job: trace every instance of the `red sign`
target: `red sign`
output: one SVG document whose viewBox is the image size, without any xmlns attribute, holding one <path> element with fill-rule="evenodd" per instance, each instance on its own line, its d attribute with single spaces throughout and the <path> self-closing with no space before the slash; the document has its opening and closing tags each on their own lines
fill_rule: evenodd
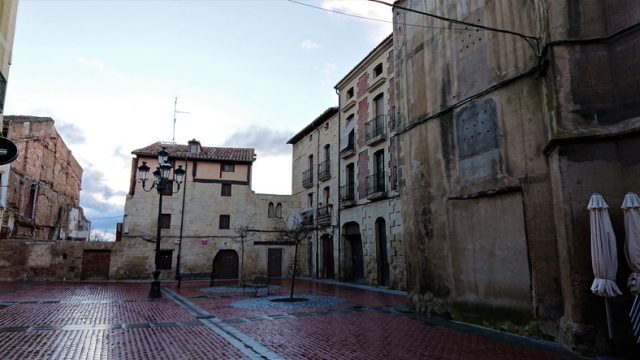
<svg viewBox="0 0 640 360">
<path fill-rule="evenodd" d="M 204 239 L 206 240 L 201 240 L 201 244 L 203 245 L 207 245 L 208 244 L 208 240 Z"/>
</svg>

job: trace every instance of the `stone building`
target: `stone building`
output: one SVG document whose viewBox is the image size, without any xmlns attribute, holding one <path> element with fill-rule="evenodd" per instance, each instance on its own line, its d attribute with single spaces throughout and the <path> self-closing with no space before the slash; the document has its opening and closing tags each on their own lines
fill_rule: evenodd
<svg viewBox="0 0 640 360">
<path fill-rule="evenodd" d="M 339 257 L 337 250 L 339 245 L 337 230 L 338 224 L 338 156 L 338 107 L 330 107 L 308 125 L 289 140 L 288 144 L 293 145 L 292 191 L 294 203 L 300 207 L 303 220 L 307 224 L 315 228 L 310 241 L 300 248 L 301 253 L 306 254 L 307 271 L 312 277 L 334 279 L 339 270 L 338 263 L 334 258 Z"/>
<path fill-rule="evenodd" d="M 531 322 L 572 350 L 591 352 L 607 348 L 604 300 L 588 291 L 593 280 L 590 257 L 588 199 L 594 191 L 603 194 L 610 205 L 610 211 L 619 242 L 619 287 L 630 273 L 622 256 L 623 222 L 620 206 L 626 191 L 640 191 L 640 64 L 636 55 L 640 50 L 640 8 L 634 1 L 489 1 L 401 0 L 394 3 L 394 33 L 397 122 L 402 209 L 407 255 L 408 289 L 411 303 L 419 310 L 446 313 L 455 318 L 497 321 L 502 317 L 523 325 Z M 635 352 L 627 317 L 631 297 L 627 294 L 612 299 L 617 348 Z M 453 24 L 411 11 L 406 8 L 462 20 L 471 24 Z M 471 23 L 512 31 L 508 33 L 474 28 Z"/>
<path fill-rule="evenodd" d="M 257 194 L 251 190 L 251 171 L 255 156 L 253 148 L 238 148 L 204 147 L 195 139 L 184 145 L 159 142 L 134 151 L 130 189 L 126 199 L 122 238 L 116 249 L 125 256 L 111 257 L 110 278 L 148 278 L 154 266 L 156 228 L 159 220 L 162 228 L 160 269 L 164 278 L 174 277 L 177 259 L 180 253 L 180 273 L 214 273 L 217 279 L 238 279 L 243 271 L 244 279 L 259 275 L 274 277 L 289 276 L 292 267 L 293 247 L 281 244 L 275 231 L 282 226 L 291 209 L 291 195 Z M 156 153 L 162 147 L 166 147 L 171 162 L 177 167 L 181 165 L 187 172 L 184 183 L 179 190 L 174 186 L 175 194 L 165 193 L 160 219 L 158 215 L 159 196 L 156 190 L 144 192 L 137 178 L 137 168 L 144 161 L 154 170 L 158 164 Z M 239 227 L 247 227 L 247 234 L 244 238 L 240 236 Z M 244 241 L 244 261 L 241 253 Z"/>
<path fill-rule="evenodd" d="M 18 0 L 8 0 L 0 2 L 0 122 L 4 113 L 4 106 L 8 82 L 9 70 L 12 59 L 12 51 L 14 39 Z M 8 175 L 10 168 L 9 164 L 0 165 L 0 199 L 6 199 L 7 193 L 8 179 Z M 2 203 L 0 207 L 0 218 L 4 217 L 4 212 L 6 207 L 6 203 Z"/>
<path fill-rule="evenodd" d="M 46 117 L 20 116 L 4 116 L 3 135 L 15 142 L 19 153 L 18 158 L 7 166 L 0 174 L 0 181 L 5 184 L 0 192 L 0 204 L 5 210 L 2 225 L 3 237 L 58 240 L 88 240 L 90 223 L 85 219 L 82 209 L 79 205 L 79 196 L 81 188 L 82 169 L 56 130 L 53 119 Z"/>
<path fill-rule="evenodd" d="M 390 35 L 376 47 L 334 87 L 339 93 L 339 136 L 338 149 L 340 196 L 338 259 L 340 279 L 401 289 L 405 289 L 405 271 L 403 230 L 400 212 L 401 204 L 398 186 L 396 129 L 394 115 L 395 101 L 394 59 L 393 39 Z"/>
</svg>

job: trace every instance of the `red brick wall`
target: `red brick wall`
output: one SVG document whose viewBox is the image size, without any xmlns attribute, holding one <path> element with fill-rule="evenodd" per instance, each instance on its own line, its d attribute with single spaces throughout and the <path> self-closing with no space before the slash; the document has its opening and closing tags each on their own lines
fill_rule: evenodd
<svg viewBox="0 0 640 360">
<path fill-rule="evenodd" d="M 364 95 L 367 94 L 369 86 L 368 82 L 369 74 L 370 73 L 365 73 L 361 75 L 361 76 L 358 80 L 357 93 L 357 97 L 359 98 Z"/>
<path fill-rule="evenodd" d="M 360 199 L 366 198 L 366 178 L 369 174 L 369 158 L 368 149 L 366 149 L 359 153 L 358 160 L 358 191 Z"/>
<path fill-rule="evenodd" d="M 366 125 L 365 125 L 368 120 L 369 115 L 368 112 L 369 103 L 367 98 L 362 99 L 358 105 L 357 120 L 357 127 L 356 131 L 358 147 L 362 149 L 365 145 L 365 141 Z"/>
</svg>

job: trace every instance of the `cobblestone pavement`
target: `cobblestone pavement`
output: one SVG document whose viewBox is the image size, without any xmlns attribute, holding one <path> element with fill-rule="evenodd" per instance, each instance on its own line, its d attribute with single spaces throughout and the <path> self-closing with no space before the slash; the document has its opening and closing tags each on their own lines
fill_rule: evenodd
<svg viewBox="0 0 640 360">
<path fill-rule="evenodd" d="M 209 286 L 208 282 L 185 281 L 179 290 L 174 283 L 164 282 L 163 299 L 147 300 L 148 283 L 0 283 L 0 359 L 233 359 L 237 358 L 278 359 L 572 359 L 572 355 L 525 340 L 506 339 L 476 331 L 463 331 L 415 316 L 406 310 L 402 296 L 301 280 L 296 282 L 296 297 L 313 296 L 344 301 L 329 306 L 319 301 L 319 306 L 298 308 L 289 306 L 265 309 L 244 309 L 234 307 L 233 302 L 253 298 L 253 291 L 204 292 L 199 290 Z M 288 296 L 288 281 L 283 280 L 271 295 Z M 270 300 L 260 292 L 257 302 Z"/>
</svg>

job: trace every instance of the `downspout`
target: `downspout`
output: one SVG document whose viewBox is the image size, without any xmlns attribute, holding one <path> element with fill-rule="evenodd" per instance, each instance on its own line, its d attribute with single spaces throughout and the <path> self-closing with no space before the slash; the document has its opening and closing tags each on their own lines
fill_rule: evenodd
<svg viewBox="0 0 640 360">
<path fill-rule="evenodd" d="M 319 173 L 320 155 L 319 151 L 320 147 L 320 132 L 318 128 L 312 123 L 313 126 L 316 131 L 317 139 L 317 145 L 316 154 L 317 158 L 316 163 L 316 186 L 315 217 L 315 235 L 316 240 L 315 263 L 315 278 L 319 278 L 319 262 L 319 225 L 318 221 L 319 201 L 320 197 L 319 190 L 319 181 L 318 177 Z"/>
<path fill-rule="evenodd" d="M 341 136 L 341 100 L 340 91 L 336 89 L 336 93 L 338 96 L 338 125 L 337 129 L 338 133 L 338 169 L 337 173 L 338 187 L 337 192 L 338 192 L 337 215 L 337 228 L 338 250 L 338 280 L 342 282 L 342 265 L 341 246 L 342 242 L 341 233 L 341 228 L 340 215 L 341 211 L 340 202 L 340 192 L 341 166 L 340 146 Z"/>
</svg>

